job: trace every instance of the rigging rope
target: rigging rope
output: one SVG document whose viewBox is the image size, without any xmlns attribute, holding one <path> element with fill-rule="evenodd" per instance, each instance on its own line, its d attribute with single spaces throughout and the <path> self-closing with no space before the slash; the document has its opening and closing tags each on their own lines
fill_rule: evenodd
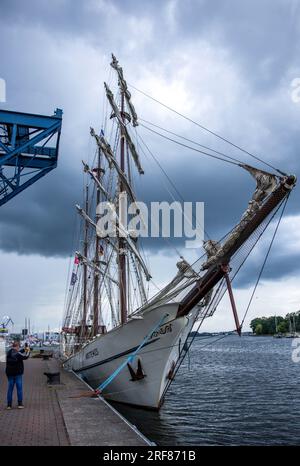
<svg viewBox="0 0 300 466">
<path fill-rule="evenodd" d="M 188 340 L 190 335 L 187 337 L 186 344 L 186 351 L 181 355 L 180 355 L 173 374 L 173 377 L 168 384 L 165 389 L 164 393 L 165 393 L 174 379 L 178 371 L 187 355 L 192 344 L 196 336 L 196 332 L 200 329 L 205 318 L 205 317 L 209 315 L 209 308 L 215 308 L 217 304 L 214 304 L 214 297 L 209 304 L 209 306 L 205 314 L 201 318 L 197 327 L 197 329 L 190 340 Z M 258 278 L 256 284 L 246 311 L 241 324 L 241 329 L 245 319 L 250 306 L 258 284 L 266 263 L 268 257 L 270 252 L 282 218 L 289 197 L 288 195 L 284 202 L 284 205 L 278 222 L 275 230 L 266 256 Z M 247 255 L 248 256 L 263 233 L 280 208 L 280 205 L 274 213 L 265 226 L 260 234 L 258 232 L 258 237 L 250 249 Z M 222 293 L 222 283 L 221 281 L 219 287 L 215 294 L 215 298 L 219 293 L 220 290 L 220 295 L 217 299 L 218 305 L 225 293 L 226 289 Z M 236 331 L 234 331 L 222 336 L 218 339 L 201 346 L 201 348 L 205 347 L 224 338 L 229 335 L 236 333 Z M 238 269 L 235 273 L 231 281 L 234 279 L 242 264 L 246 261 L 246 257 Z M 197 316 L 195 320 L 196 322 Z"/>
<path fill-rule="evenodd" d="M 282 210 L 275 229 L 268 249 L 264 260 L 261 268 L 256 282 L 252 293 L 248 304 L 243 318 L 241 324 L 241 329 L 243 325 L 246 317 L 248 313 L 250 307 L 254 296 L 261 277 L 265 267 L 268 258 L 275 239 L 277 232 L 283 216 L 287 203 L 289 196 L 289 195 L 285 198 L 284 204 Z"/>
<path fill-rule="evenodd" d="M 239 160 L 222 152 L 218 151 L 217 150 L 204 145 L 196 141 L 194 141 L 188 138 L 166 129 L 149 121 L 139 118 L 139 121 L 143 121 L 143 122 L 155 127 L 175 136 L 199 146 L 203 148 L 211 151 L 217 154 L 227 158 L 238 163 L 242 163 Z"/>
<path fill-rule="evenodd" d="M 218 134 L 206 127 L 186 116 L 165 104 L 158 100 L 141 90 L 137 88 L 133 85 L 129 83 L 126 83 L 131 87 L 145 96 L 178 115 L 194 124 L 204 130 L 218 138 L 250 156 L 256 160 L 259 161 L 269 167 L 281 174 L 281 175 L 286 176 L 286 174 L 262 159 L 230 141 L 224 137 Z"/>
<path fill-rule="evenodd" d="M 179 192 L 177 191 L 175 186 L 172 181 L 165 172 L 156 159 L 154 155 L 146 144 L 145 142 L 139 134 L 138 137 L 146 148 L 152 157 L 159 165 L 159 166 L 170 183 L 176 191 L 180 197 L 181 197 Z M 182 257 L 182 256 L 181 252 L 177 249 L 167 237 L 162 236 L 162 239 L 167 243 L 168 243 L 178 256 L 178 257 Z M 172 198 L 175 199 L 170 191 L 166 186 L 166 189 Z M 159 227 L 159 223 L 153 221 L 155 220 L 153 218 L 152 221 L 155 225 Z M 147 156 L 143 149 L 141 147 L 141 149 L 143 153 L 147 158 Z"/>
<path fill-rule="evenodd" d="M 175 184 L 167 173 L 162 166 L 158 160 L 143 139 L 138 133 L 137 135 L 138 139 L 140 139 L 143 144 L 146 148 L 149 153 L 158 166 L 169 182 L 182 201 L 183 202 L 185 202 L 184 198 L 179 191 Z M 205 230 L 204 226 L 197 224 L 195 215 L 196 214 L 192 213 L 192 217 L 196 224 L 196 226 L 201 228 L 208 239 L 210 239 L 209 233 Z M 170 195 L 171 195 L 174 200 L 176 200 L 174 196 L 171 194 L 169 190 L 168 191 Z M 179 253 L 180 258 L 182 255 Z M 177 249 L 175 248 L 177 253 L 178 253 Z M 144 151 L 142 152 L 146 155 Z M 192 226 L 191 222 L 190 223 Z"/>
<path fill-rule="evenodd" d="M 175 140 L 159 132 L 152 129 L 141 123 L 139 125 L 150 131 L 160 136 L 165 139 L 175 143 L 181 146 L 189 149 L 212 158 L 220 160 L 224 162 L 229 163 L 233 165 L 240 166 L 240 163 L 233 161 L 225 159 L 216 155 L 211 154 L 207 152 L 205 152 L 195 148 L 188 145 Z"/>
</svg>

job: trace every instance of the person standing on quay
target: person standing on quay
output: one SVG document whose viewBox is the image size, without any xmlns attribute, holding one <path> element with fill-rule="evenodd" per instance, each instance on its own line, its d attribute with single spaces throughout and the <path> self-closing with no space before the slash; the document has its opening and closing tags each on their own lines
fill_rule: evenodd
<svg viewBox="0 0 300 466">
<path fill-rule="evenodd" d="M 24 371 L 24 367 L 23 360 L 29 359 L 29 352 L 30 352 L 28 344 L 25 349 L 20 349 L 20 345 L 18 341 L 15 341 L 12 346 L 12 348 L 8 351 L 6 359 L 6 373 L 8 380 L 7 403 L 7 409 L 12 409 L 12 402 L 14 386 L 15 384 L 17 389 L 18 407 L 20 409 L 24 408 L 23 404 L 23 400 L 22 379 Z"/>
</svg>

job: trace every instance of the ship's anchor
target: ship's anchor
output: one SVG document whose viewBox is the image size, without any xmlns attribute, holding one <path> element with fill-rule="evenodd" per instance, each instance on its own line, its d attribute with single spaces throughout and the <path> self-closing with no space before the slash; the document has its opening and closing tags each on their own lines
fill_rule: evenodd
<svg viewBox="0 0 300 466">
<path fill-rule="evenodd" d="M 171 381 L 174 380 L 175 376 L 175 370 L 176 366 L 175 361 L 173 361 L 169 371 L 166 378 Z"/>
<path fill-rule="evenodd" d="M 228 271 L 229 273 L 230 269 L 229 266 L 225 264 L 221 266 L 225 278 L 228 291 L 231 304 L 237 332 L 240 337 L 241 333 L 242 327 L 239 321 L 239 317 L 238 316 L 235 302 L 230 280 Z"/>
<path fill-rule="evenodd" d="M 128 361 L 127 366 L 131 376 L 131 381 L 135 381 L 142 380 L 146 375 L 143 370 L 142 366 L 141 361 L 142 360 L 138 359 L 137 368 L 136 372 L 132 367 Z"/>
<path fill-rule="evenodd" d="M 125 367 L 131 365 L 128 363 L 132 362 L 139 352 L 147 343 L 151 338 L 152 334 L 162 325 L 164 321 L 170 315 L 167 313 L 162 316 L 158 322 L 150 331 L 133 353 L 131 353 L 128 357 L 100 386 L 93 391 L 86 392 L 71 396 L 71 398 L 88 397 L 96 397 L 101 396 L 103 391 L 115 378 L 123 369 Z M 140 380 L 146 376 L 143 371 L 140 360 L 138 360 L 138 367 L 136 372 L 131 368 L 132 371 L 135 377 L 133 380 Z"/>
</svg>

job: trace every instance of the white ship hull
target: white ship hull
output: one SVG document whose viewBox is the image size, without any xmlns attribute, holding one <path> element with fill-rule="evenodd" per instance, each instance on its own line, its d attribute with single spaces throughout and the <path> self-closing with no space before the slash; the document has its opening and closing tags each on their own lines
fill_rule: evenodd
<svg viewBox="0 0 300 466">
<path fill-rule="evenodd" d="M 145 375 L 143 379 L 133 381 L 129 370 L 126 366 L 103 391 L 103 395 L 106 399 L 152 409 L 159 409 L 163 401 L 166 387 L 170 381 L 170 376 L 196 319 L 197 309 L 195 309 L 187 316 L 176 318 L 178 304 L 169 303 L 156 308 L 144 313 L 142 319 L 132 319 L 126 324 L 98 337 L 73 356 L 64 362 L 65 369 L 73 371 L 78 375 L 86 380 L 93 389 L 98 388 L 100 384 L 113 374 L 135 349 L 141 344 L 144 339 L 159 322 L 162 316 L 167 313 L 168 315 L 159 329 L 155 332 L 139 352 L 135 359 L 131 364 L 132 368 L 136 371 L 139 358 Z"/>
</svg>

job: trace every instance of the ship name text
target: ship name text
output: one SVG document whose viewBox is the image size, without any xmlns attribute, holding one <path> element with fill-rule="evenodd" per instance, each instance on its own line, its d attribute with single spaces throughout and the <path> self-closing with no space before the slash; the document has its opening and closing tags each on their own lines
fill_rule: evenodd
<svg viewBox="0 0 300 466">
<path fill-rule="evenodd" d="M 167 333 L 171 333 L 172 331 L 172 324 L 170 323 L 159 328 L 161 329 L 158 330 L 153 332 L 151 335 L 150 339 L 158 337 L 159 335 L 163 335 Z"/>
<path fill-rule="evenodd" d="M 86 359 L 89 359 L 94 357 L 98 355 L 99 353 L 98 354 L 98 350 L 97 348 L 91 351 L 86 354 Z"/>
</svg>

